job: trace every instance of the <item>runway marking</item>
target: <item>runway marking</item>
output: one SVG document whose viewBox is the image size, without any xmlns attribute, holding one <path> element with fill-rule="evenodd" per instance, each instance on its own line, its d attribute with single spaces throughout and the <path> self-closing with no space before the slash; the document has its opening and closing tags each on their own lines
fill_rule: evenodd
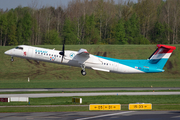
<svg viewBox="0 0 180 120">
<path fill-rule="evenodd" d="M 172 116 L 174 117 L 170 117 L 173 118 L 180 118 L 180 116 Z"/>
<path fill-rule="evenodd" d="M 70 96 L 68 97 L 73 96 L 95 96 L 110 95 L 118 95 L 116 94 L 121 95 L 180 95 L 180 92 L 118 92 L 120 93 L 114 92 L 106 92 L 108 93 L 104 92 L 106 93 L 44 93 L 36 94 L 38 93 L 34 94 L 0 94 L 0 97 L 25 97 L 34 98 L 49 97 L 66 97 Z"/>
<path fill-rule="evenodd" d="M 84 120 L 97 118 L 109 116 L 119 115 L 129 113 L 136 112 L 134 111 L 125 111 L 127 112 L 123 112 L 111 114 L 102 115 L 91 117 L 84 118 L 76 119 L 74 120 Z"/>
</svg>

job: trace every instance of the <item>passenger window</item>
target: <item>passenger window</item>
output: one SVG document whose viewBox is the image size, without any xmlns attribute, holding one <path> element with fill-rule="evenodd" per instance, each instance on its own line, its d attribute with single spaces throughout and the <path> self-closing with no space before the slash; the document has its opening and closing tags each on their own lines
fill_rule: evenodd
<svg viewBox="0 0 180 120">
<path fill-rule="evenodd" d="M 51 54 L 48 55 L 51 56 Z"/>
<path fill-rule="evenodd" d="M 37 53 L 40 54 L 40 52 Z"/>
<path fill-rule="evenodd" d="M 56 55 L 53 56 L 56 57 Z"/>
<path fill-rule="evenodd" d="M 48 56 L 48 54 L 45 55 Z"/>
</svg>

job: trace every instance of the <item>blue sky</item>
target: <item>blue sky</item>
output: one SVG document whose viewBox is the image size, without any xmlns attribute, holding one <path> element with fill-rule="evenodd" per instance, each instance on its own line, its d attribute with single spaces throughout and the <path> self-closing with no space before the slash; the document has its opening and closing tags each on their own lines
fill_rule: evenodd
<svg viewBox="0 0 180 120">
<path fill-rule="evenodd" d="M 33 0 L 0 0 L 0 8 L 4 10 L 6 10 L 6 8 L 11 9 L 11 8 L 15 8 L 20 5 L 23 7 L 25 7 L 32 4 L 32 1 L 35 1 Z M 47 6 L 45 5 L 49 6 L 58 7 L 56 6 L 62 5 L 66 7 L 67 6 L 69 1 L 73 1 L 72 0 L 34 0 L 36 1 L 37 1 L 39 7 L 44 6 L 42 5 Z M 118 0 L 113 0 L 117 3 L 118 3 Z M 134 0 L 132 1 L 136 1 L 138 0 Z"/>
<path fill-rule="evenodd" d="M 4 10 L 7 8 L 9 9 L 14 8 L 15 8 L 20 5 L 23 7 L 24 7 L 28 6 L 32 4 L 32 1 L 36 1 L 34 2 L 38 3 L 39 8 L 40 7 L 44 5 L 44 6 L 48 5 L 46 6 L 51 6 L 56 7 L 60 5 L 61 3 L 63 6 L 67 6 L 69 1 L 72 1 L 70 0 L 0 0 L 0 8 Z"/>
</svg>

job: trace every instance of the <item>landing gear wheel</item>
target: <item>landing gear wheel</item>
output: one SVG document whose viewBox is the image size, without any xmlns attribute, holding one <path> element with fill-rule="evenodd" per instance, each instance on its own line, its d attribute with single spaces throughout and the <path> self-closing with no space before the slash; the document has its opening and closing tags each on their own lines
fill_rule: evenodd
<svg viewBox="0 0 180 120">
<path fill-rule="evenodd" d="M 84 77 L 86 75 L 86 71 L 82 70 L 81 69 L 81 73 Z"/>
<path fill-rule="evenodd" d="M 14 60 L 12 56 L 11 61 L 12 63 Z"/>
<path fill-rule="evenodd" d="M 86 75 L 85 66 L 83 63 L 82 65 L 80 65 L 82 69 L 81 72 L 81 73 L 84 77 Z"/>
</svg>

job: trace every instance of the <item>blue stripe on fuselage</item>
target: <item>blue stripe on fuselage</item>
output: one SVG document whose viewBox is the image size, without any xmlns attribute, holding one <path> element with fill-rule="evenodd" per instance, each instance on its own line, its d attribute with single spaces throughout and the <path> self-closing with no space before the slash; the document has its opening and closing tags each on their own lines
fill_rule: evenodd
<svg viewBox="0 0 180 120">
<path fill-rule="evenodd" d="M 127 60 L 117 59 L 105 57 L 99 56 L 95 56 L 106 60 L 107 60 L 121 64 L 131 67 L 135 69 L 137 69 L 144 72 L 149 73 L 160 72 L 164 72 L 164 70 L 160 67 L 164 66 L 168 59 L 160 59 L 158 63 L 159 64 L 152 64 L 151 65 L 150 60 Z"/>
</svg>

